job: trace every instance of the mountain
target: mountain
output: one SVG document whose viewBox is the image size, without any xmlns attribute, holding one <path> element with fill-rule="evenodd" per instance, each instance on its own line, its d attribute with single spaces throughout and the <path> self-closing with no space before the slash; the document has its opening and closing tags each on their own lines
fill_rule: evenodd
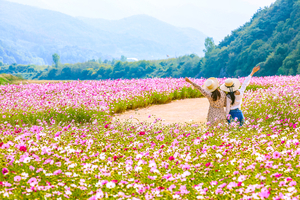
<svg viewBox="0 0 300 200">
<path fill-rule="evenodd" d="M 203 55 L 204 41 L 206 36 L 195 29 L 191 28 L 179 28 L 146 15 L 137 15 L 129 17 L 119 20 L 111 20 L 95 19 L 79 17 L 79 19 L 88 24 L 97 28 L 122 35 L 126 35 L 146 40 L 150 40 L 155 42 L 159 44 L 167 44 L 172 50 L 165 52 L 167 54 L 178 55 L 196 53 L 199 55 Z"/>
<path fill-rule="evenodd" d="M 201 55 L 204 45 L 204 39 L 206 36 L 200 32 L 189 28 L 178 28 L 151 17 L 142 15 L 134 16 L 120 20 L 113 21 L 97 19 L 89 19 L 77 18 L 57 12 L 0 0 L 0 58 L 4 63 L 33 64 L 52 64 L 52 54 L 57 53 L 60 55 L 62 63 L 70 63 L 83 62 L 91 59 L 119 57 L 123 55 L 127 57 L 132 57 L 140 59 L 152 59 L 165 58 L 167 54 L 172 56 L 185 54 L 196 53 Z"/>
<path fill-rule="evenodd" d="M 256 74 L 261 76 L 278 75 L 294 75 L 300 73 L 300 1 L 296 0 L 278 0 L 269 7 L 258 10 L 249 21 L 239 28 L 235 30 L 216 46 L 211 41 L 207 41 L 207 52 L 205 53 L 204 62 L 201 69 L 201 75 L 205 77 L 216 76 L 214 77 L 235 76 L 245 76 L 249 74 L 253 67 L 257 64 L 261 66 L 261 70 Z"/>
</svg>

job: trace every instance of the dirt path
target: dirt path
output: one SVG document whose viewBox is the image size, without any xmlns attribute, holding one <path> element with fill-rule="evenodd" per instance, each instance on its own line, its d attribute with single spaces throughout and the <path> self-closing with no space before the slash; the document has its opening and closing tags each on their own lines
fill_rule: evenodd
<svg viewBox="0 0 300 200">
<path fill-rule="evenodd" d="M 206 98 L 195 98 L 197 99 L 192 99 L 176 100 L 171 102 L 167 104 L 155 105 L 145 108 L 127 111 L 125 113 L 117 114 L 114 116 L 124 122 L 127 118 L 128 119 L 133 122 L 142 121 L 153 122 L 155 118 L 161 118 L 164 122 L 169 123 L 195 123 L 206 122 L 207 112 L 208 114 L 209 103 Z M 151 117 L 149 118 L 149 114 Z"/>
</svg>

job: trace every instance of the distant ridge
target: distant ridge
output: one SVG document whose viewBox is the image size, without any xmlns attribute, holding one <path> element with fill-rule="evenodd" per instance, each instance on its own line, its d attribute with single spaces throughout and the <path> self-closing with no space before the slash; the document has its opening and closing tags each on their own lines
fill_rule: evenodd
<svg viewBox="0 0 300 200">
<path fill-rule="evenodd" d="M 206 36 L 200 32 L 196 30 L 188 28 L 179 28 L 145 15 L 139 15 L 119 20 L 113 21 L 97 19 L 77 18 L 73 17 L 57 12 L 0 0 L 0 59 L 5 63 L 32 64 L 52 64 L 52 54 L 57 53 L 60 55 L 62 63 L 70 63 L 83 62 L 92 59 L 108 59 L 113 57 L 118 58 L 122 55 L 140 59 L 153 59 L 166 58 L 166 54 L 173 56 L 195 53 L 201 55 L 204 47 L 204 40 Z"/>
</svg>

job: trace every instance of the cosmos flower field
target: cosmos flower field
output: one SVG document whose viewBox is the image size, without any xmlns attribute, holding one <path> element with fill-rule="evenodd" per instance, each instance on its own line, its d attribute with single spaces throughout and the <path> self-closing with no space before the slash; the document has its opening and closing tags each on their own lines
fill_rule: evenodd
<svg viewBox="0 0 300 200">
<path fill-rule="evenodd" d="M 253 78 L 244 98 L 242 110 L 246 119 L 244 126 L 240 128 L 236 123 L 212 127 L 201 124 L 167 124 L 157 118 L 153 123 L 141 122 L 137 123 L 121 122 L 114 119 L 114 113 L 158 103 L 167 103 L 174 99 L 202 97 L 200 93 L 192 88 L 182 79 L 109 80 L 105 81 L 78 81 L 62 83 L 31 84 L 21 85 L 0 85 L 0 134 L 0 199 L 148 199 L 295 199 L 299 199 L 300 187 L 300 145 L 299 141 L 300 103 L 300 76 L 274 76 L 270 77 Z M 196 78 L 195 82 L 202 85 L 205 80 Z M 220 78 L 221 83 L 225 80 Z"/>
</svg>

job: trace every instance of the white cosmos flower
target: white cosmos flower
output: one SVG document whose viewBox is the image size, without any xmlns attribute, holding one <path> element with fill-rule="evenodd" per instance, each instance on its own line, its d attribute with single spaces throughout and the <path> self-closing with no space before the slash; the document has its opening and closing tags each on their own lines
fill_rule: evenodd
<svg viewBox="0 0 300 200">
<path fill-rule="evenodd" d="M 137 166 L 136 168 L 135 166 L 135 171 L 137 172 L 142 170 L 142 167 Z"/>
<path fill-rule="evenodd" d="M 75 173 L 74 172 L 73 177 L 78 177 L 79 175 Z"/>
<path fill-rule="evenodd" d="M 105 159 L 105 154 L 103 153 L 100 154 L 100 159 L 103 160 Z"/>
<path fill-rule="evenodd" d="M 233 166 L 235 161 L 236 163 L 236 159 L 232 159 L 234 160 L 230 161 Z"/>
<path fill-rule="evenodd" d="M 31 159 L 30 157 L 26 157 L 23 161 L 25 163 L 29 163 Z"/>
<path fill-rule="evenodd" d="M 222 155 L 218 153 L 219 154 L 216 154 L 217 159 L 218 158 L 222 158 L 223 156 Z"/>
<path fill-rule="evenodd" d="M 141 154 L 137 154 L 136 157 L 138 159 L 139 159 L 143 157 Z"/>
<path fill-rule="evenodd" d="M 77 165 L 76 164 L 72 164 L 67 167 L 69 168 L 73 168 Z"/>
<path fill-rule="evenodd" d="M 71 195 L 72 193 L 72 192 L 68 190 L 64 192 L 66 193 L 64 194 Z"/>
<path fill-rule="evenodd" d="M 287 188 L 288 192 L 293 192 L 295 189 L 295 187 L 291 187 Z"/>
<path fill-rule="evenodd" d="M 192 174 L 188 171 L 185 171 L 182 175 L 183 179 L 184 178 L 188 176 Z"/>
<path fill-rule="evenodd" d="M 126 171 L 128 171 L 132 170 L 132 166 L 127 165 L 126 167 Z"/>
<path fill-rule="evenodd" d="M 28 179 L 28 173 L 23 172 L 21 175 L 22 177 L 26 179 L 27 177 Z"/>
<path fill-rule="evenodd" d="M 274 149 L 273 148 L 269 146 L 269 147 L 266 148 L 267 151 L 274 151 Z"/>
<path fill-rule="evenodd" d="M 100 187 L 101 186 L 101 182 L 97 182 L 95 185 L 95 187 Z"/>
<path fill-rule="evenodd" d="M 111 189 L 115 187 L 117 185 L 113 182 L 108 182 L 106 185 L 107 188 Z"/>
</svg>

